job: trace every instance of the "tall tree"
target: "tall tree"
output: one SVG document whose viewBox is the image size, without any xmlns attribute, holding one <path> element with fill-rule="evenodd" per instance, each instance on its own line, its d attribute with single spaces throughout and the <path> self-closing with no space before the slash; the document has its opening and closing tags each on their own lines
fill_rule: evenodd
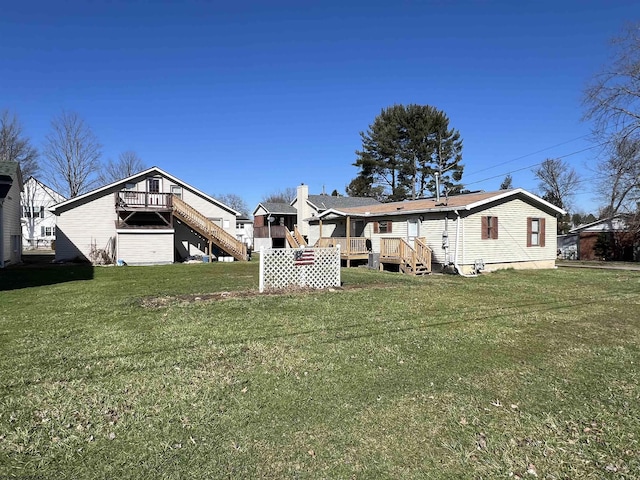
<svg viewBox="0 0 640 480">
<path fill-rule="evenodd" d="M 119 154 L 118 160 L 114 161 L 110 159 L 108 161 L 101 170 L 99 177 L 99 182 L 103 184 L 107 184 L 126 178 L 147 168 L 145 164 L 136 152 L 131 150 L 127 150 Z"/>
<path fill-rule="evenodd" d="M 619 137 L 628 137 L 632 135 L 637 135 L 640 125 L 640 23 L 627 25 L 620 36 L 612 41 L 613 53 L 611 64 L 593 78 L 591 82 L 585 90 L 584 101 L 586 108 L 585 118 L 594 120 L 597 133 L 605 135 L 610 132 Z"/>
<path fill-rule="evenodd" d="M 347 187 L 348 194 L 374 197 L 379 195 L 381 186 L 383 198 L 387 200 L 399 200 L 422 197 L 427 192 L 436 193 L 435 175 L 438 174 L 442 190 L 453 193 L 459 192 L 462 188 L 460 181 L 463 173 L 462 156 L 462 141 L 458 131 L 449 127 L 449 120 L 445 113 L 431 106 L 411 105 L 396 105 L 382 110 L 365 132 L 360 132 L 362 143 L 362 150 L 356 151 L 357 159 L 354 165 L 360 169 L 358 175 Z"/>
<path fill-rule="evenodd" d="M 572 199 L 578 186 L 580 181 L 579 177 L 574 168 L 564 161 L 560 159 L 545 159 L 538 168 L 533 170 L 533 172 L 540 182 L 538 186 L 541 191 L 543 199 L 565 210 L 570 208 Z"/>
<path fill-rule="evenodd" d="M 513 188 L 512 185 L 512 179 L 513 181 L 511 174 L 507 174 L 504 179 L 500 186 L 499 190 L 505 190 Z"/>
<path fill-rule="evenodd" d="M 598 164 L 599 171 L 603 174 L 598 190 L 601 198 L 606 199 L 606 203 L 601 207 L 601 216 L 609 217 L 619 213 L 633 213 L 637 211 L 640 200 L 640 140 L 634 136 L 618 136 L 609 145 L 607 157 Z"/>
<path fill-rule="evenodd" d="M 275 191 L 271 193 L 266 195 L 262 197 L 262 202 L 285 203 L 291 203 L 297 196 L 297 189 L 293 187 L 288 187 L 283 190 Z"/>
<path fill-rule="evenodd" d="M 239 212 L 244 216 L 247 217 L 249 216 L 249 209 L 246 203 L 243 198 L 236 194 L 232 193 L 228 193 L 224 194 L 217 194 L 211 195 L 215 198 L 226 205 Z"/>
<path fill-rule="evenodd" d="M 97 184 L 100 167 L 101 146 L 91 129 L 77 113 L 65 111 L 51 121 L 51 131 L 46 137 L 44 152 L 47 162 L 45 166 L 50 184 L 59 192 L 68 198 L 73 198 L 88 191 Z"/>
<path fill-rule="evenodd" d="M 29 138 L 24 135 L 22 125 L 17 116 L 5 109 L 0 116 L 0 161 L 11 161 L 18 162 L 23 176 L 25 180 L 31 176 L 36 174 L 38 170 L 38 152 L 36 148 L 32 146 Z"/>
</svg>

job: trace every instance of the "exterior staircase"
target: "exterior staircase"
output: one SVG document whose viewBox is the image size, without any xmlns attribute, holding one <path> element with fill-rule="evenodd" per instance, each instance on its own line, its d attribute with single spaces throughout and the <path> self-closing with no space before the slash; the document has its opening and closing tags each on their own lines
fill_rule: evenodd
<svg viewBox="0 0 640 480">
<path fill-rule="evenodd" d="M 294 226 L 294 232 L 289 231 L 288 228 L 285 228 L 285 235 L 288 245 L 292 248 L 299 248 L 307 245 L 307 243 L 303 236 L 300 233 L 297 227 L 298 226 Z"/>
<path fill-rule="evenodd" d="M 403 261 L 400 265 L 400 270 L 404 273 L 412 275 L 425 275 L 431 273 L 431 249 L 424 243 L 424 239 L 415 238 L 413 248 L 407 241 L 406 244 L 407 248 L 404 251 Z"/>
<path fill-rule="evenodd" d="M 243 261 L 247 261 L 247 253 L 245 244 L 228 233 L 222 228 L 214 223 L 195 209 L 178 197 L 174 195 L 172 197 L 173 215 L 187 225 L 204 238 L 238 260 Z"/>
<path fill-rule="evenodd" d="M 426 244 L 425 238 L 415 238 L 413 247 L 405 238 L 381 238 L 381 245 L 380 264 L 390 263 L 398 264 L 400 272 L 411 275 L 425 275 L 431 273 L 431 250 Z"/>
</svg>

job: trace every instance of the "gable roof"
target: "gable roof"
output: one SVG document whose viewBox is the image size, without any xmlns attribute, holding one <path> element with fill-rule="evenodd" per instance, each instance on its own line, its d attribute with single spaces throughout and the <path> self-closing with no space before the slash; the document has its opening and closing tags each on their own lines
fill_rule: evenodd
<svg viewBox="0 0 640 480">
<path fill-rule="evenodd" d="M 564 210 L 523 189 L 519 188 L 507 190 L 456 195 L 439 201 L 434 198 L 385 203 L 342 209 L 330 209 L 320 214 L 315 218 L 321 218 L 331 215 L 344 216 L 348 215 L 361 217 L 436 212 L 449 212 L 459 210 L 472 210 L 493 202 L 514 197 L 523 197 L 545 209 L 560 214 L 565 214 Z"/>
<path fill-rule="evenodd" d="M 38 179 L 32 175 L 25 182 L 25 189 L 32 180 L 36 185 L 39 185 L 42 190 L 50 197 L 52 201 L 56 202 L 60 202 L 66 200 L 67 200 L 64 196 Z"/>
<path fill-rule="evenodd" d="M 22 191 L 23 185 L 20 167 L 17 162 L 9 161 L 0 161 L 0 199 L 4 199 L 8 193 L 14 181 L 17 179 L 20 191 Z"/>
<path fill-rule="evenodd" d="M 319 211 L 330 209 L 352 208 L 370 205 L 381 204 L 378 200 L 368 197 L 349 197 L 326 195 L 309 195 L 307 201 L 315 207 Z"/>
<path fill-rule="evenodd" d="M 611 217 L 602 219 L 586 224 L 580 225 L 568 231 L 571 233 L 579 233 L 585 231 L 611 232 L 612 231 L 625 231 L 629 228 L 624 214 L 618 214 Z"/>
<path fill-rule="evenodd" d="M 104 186 L 98 188 L 86 193 L 57 204 L 49 210 L 55 213 L 58 210 L 63 208 L 70 209 L 81 203 L 87 198 L 97 196 L 102 193 L 143 178 L 151 174 L 157 174 L 165 177 L 184 188 L 188 189 L 212 203 L 238 216 L 241 213 L 235 210 L 203 192 L 157 167 L 154 166 L 125 178 Z"/>
<path fill-rule="evenodd" d="M 287 203 L 277 202 L 260 202 L 253 213 L 255 215 L 259 208 L 261 207 L 268 213 L 290 215 L 296 215 L 297 211 L 295 207 L 292 206 Z"/>
</svg>

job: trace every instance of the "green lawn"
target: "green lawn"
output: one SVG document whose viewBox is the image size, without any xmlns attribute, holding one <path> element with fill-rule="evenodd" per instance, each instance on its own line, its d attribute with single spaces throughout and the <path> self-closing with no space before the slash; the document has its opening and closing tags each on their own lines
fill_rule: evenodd
<svg viewBox="0 0 640 480">
<path fill-rule="evenodd" d="M 535 478 L 640 478 L 640 272 L 588 270 L 504 271 L 471 279 L 449 276 L 417 278 L 362 269 L 343 270 L 344 290 L 258 296 L 257 262 L 148 267 L 100 268 L 76 267 L 8 269 L 0 272 L 0 478 L 78 479 L 211 478 Z"/>
</svg>

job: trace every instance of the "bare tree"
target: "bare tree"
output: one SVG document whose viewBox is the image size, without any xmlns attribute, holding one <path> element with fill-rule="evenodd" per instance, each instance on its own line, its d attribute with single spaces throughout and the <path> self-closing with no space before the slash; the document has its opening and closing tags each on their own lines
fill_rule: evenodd
<svg viewBox="0 0 640 480">
<path fill-rule="evenodd" d="M 241 213 L 243 216 L 248 217 L 249 215 L 249 209 L 245 201 L 239 195 L 231 193 L 225 194 L 217 194 L 212 196 L 224 204 Z"/>
<path fill-rule="evenodd" d="M 73 198 L 88 191 L 97 184 L 97 179 L 100 169 L 101 146 L 91 129 L 77 113 L 71 112 L 63 112 L 60 116 L 53 119 L 51 123 L 51 131 L 46 137 L 44 153 L 47 160 L 46 169 L 49 183 L 59 192 L 68 198 Z"/>
<path fill-rule="evenodd" d="M 262 199 L 263 202 L 286 203 L 291 203 L 297 196 L 297 189 L 293 187 L 289 187 L 283 190 L 272 192 L 271 194 L 265 195 Z"/>
<path fill-rule="evenodd" d="M 539 188 L 542 192 L 542 198 L 557 206 L 566 210 L 570 208 L 572 199 L 579 184 L 580 180 L 578 175 L 575 170 L 567 163 L 560 159 L 547 159 L 537 168 L 532 171 L 539 180 Z"/>
<path fill-rule="evenodd" d="M 607 204 L 602 206 L 601 215 L 609 217 L 619 213 L 631 213 L 638 209 L 638 203 L 640 199 L 640 140 L 636 138 L 618 136 L 609 146 L 609 154 L 605 160 L 599 163 L 598 168 L 602 175 L 602 180 L 598 188 L 601 198 L 607 199 Z"/>
<path fill-rule="evenodd" d="M 601 135 L 611 131 L 620 136 L 627 137 L 637 132 L 640 125 L 640 24 L 628 24 L 621 36 L 613 40 L 613 58 L 611 64 L 595 77 L 585 90 L 584 103 L 587 108 L 585 115 L 585 119 L 595 120 L 596 131 Z"/>
<path fill-rule="evenodd" d="M 18 162 L 23 176 L 26 179 L 38 172 L 38 150 L 30 144 L 30 139 L 23 134 L 23 127 L 16 115 L 5 109 L 0 117 L 0 161 L 11 161 Z"/>
<path fill-rule="evenodd" d="M 147 168 L 143 161 L 135 151 L 128 150 L 119 154 L 118 160 L 116 161 L 109 159 L 102 169 L 99 176 L 99 182 L 106 185 L 128 177 Z"/>
</svg>

